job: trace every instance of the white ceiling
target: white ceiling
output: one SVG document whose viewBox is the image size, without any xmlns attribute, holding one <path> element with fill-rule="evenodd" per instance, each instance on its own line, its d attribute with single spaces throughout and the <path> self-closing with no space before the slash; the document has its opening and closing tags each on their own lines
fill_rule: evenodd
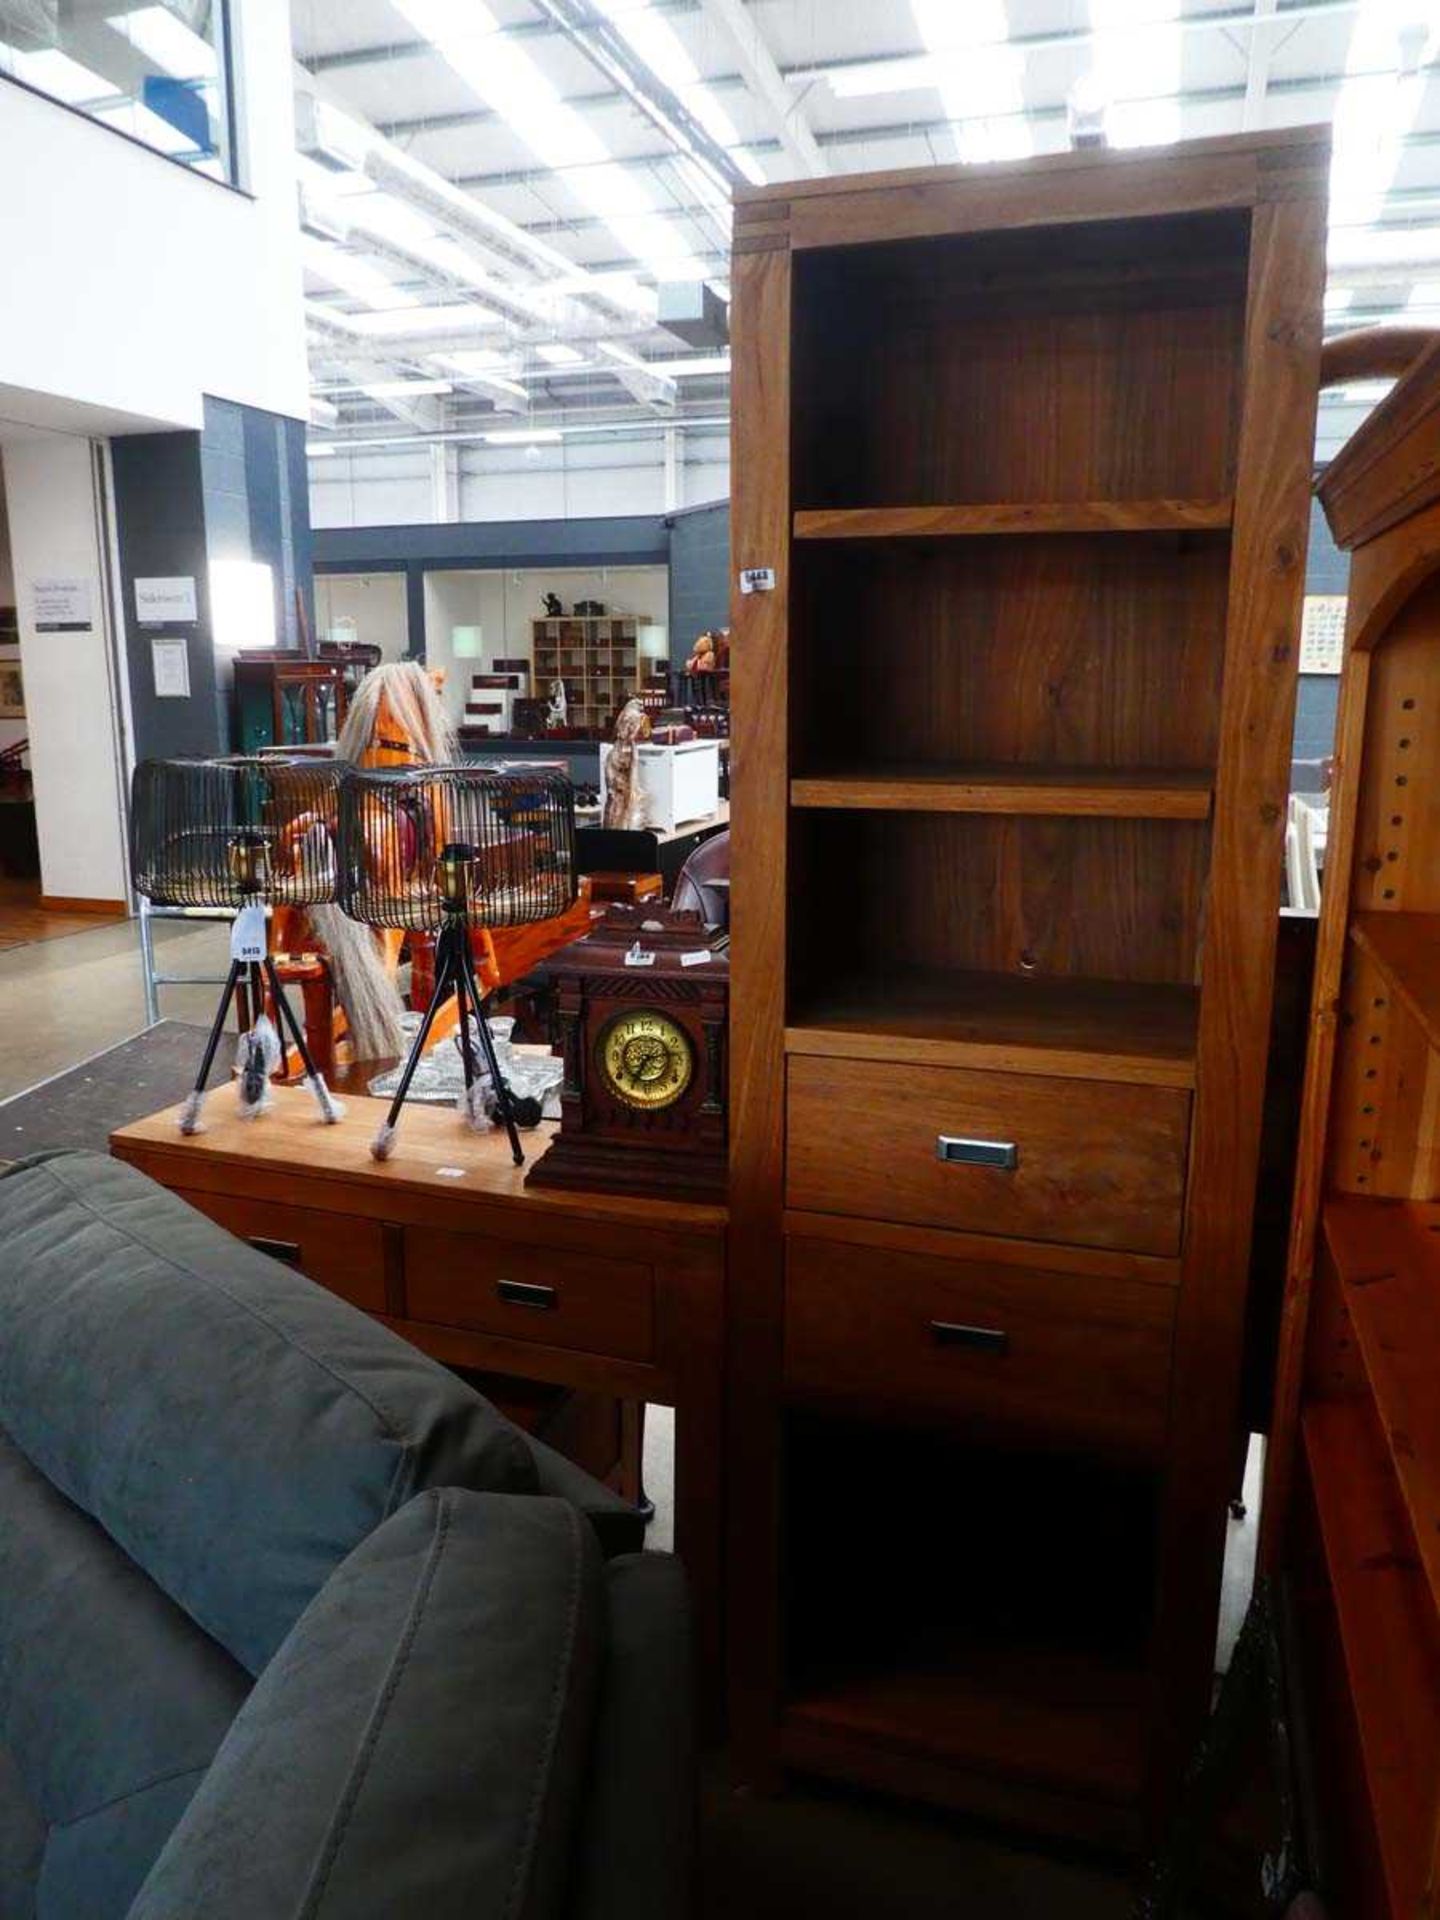
<svg viewBox="0 0 1440 1920">
<path fill-rule="evenodd" d="M 1329 325 L 1440 322 L 1440 0 L 292 0 L 299 85 L 364 129 L 365 175 L 300 164 L 312 206 L 328 211 L 339 240 L 306 240 L 318 441 L 615 430 L 724 420 L 729 384 L 715 347 L 691 348 L 652 322 L 656 282 L 701 273 L 726 294 L 727 226 L 720 169 L 763 181 L 1060 151 L 1069 144 L 1067 105 L 1075 96 L 1106 111 L 1112 145 L 1135 145 L 1319 121 L 1335 123 Z M 1382 388 L 1327 394 L 1317 450 L 1323 458 L 1345 439 Z M 489 234 L 466 221 L 466 207 L 502 218 Z M 451 384 L 451 392 L 403 390 L 414 380 Z"/>
</svg>

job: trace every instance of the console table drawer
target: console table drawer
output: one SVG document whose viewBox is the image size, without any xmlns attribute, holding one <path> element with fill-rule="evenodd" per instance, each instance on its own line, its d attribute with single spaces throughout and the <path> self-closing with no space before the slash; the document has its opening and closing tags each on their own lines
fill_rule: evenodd
<svg viewBox="0 0 1440 1920">
<path fill-rule="evenodd" d="M 793 1397 L 839 1410 L 991 1427 L 1024 1437 L 1149 1458 L 1161 1452 L 1166 1431 L 1175 1294 L 1165 1285 L 1007 1265 L 959 1262 L 819 1239 L 795 1238 L 788 1242 L 784 1342 L 785 1389 Z"/>
<path fill-rule="evenodd" d="M 382 1313 L 386 1310 L 383 1228 L 379 1222 L 342 1214 L 220 1193 L 175 1189 L 180 1197 L 237 1237 L 304 1273 L 307 1277 L 366 1311 Z"/>
<path fill-rule="evenodd" d="M 653 1273 L 649 1265 L 571 1251 L 418 1227 L 405 1229 L 405 1307 L 409 1319 L 470 1328 L 504 1337 L 636 1361 L 653 1358 Z"/>
<path fill-rule="evenodd" d="M 798 1056 L 789 1061 L 787 1200 L 796 1209 L 1164 1255 L 1178 1252 L 1191 1096 L 1182 1090 L 1132 1084 Z"/>
</svg>

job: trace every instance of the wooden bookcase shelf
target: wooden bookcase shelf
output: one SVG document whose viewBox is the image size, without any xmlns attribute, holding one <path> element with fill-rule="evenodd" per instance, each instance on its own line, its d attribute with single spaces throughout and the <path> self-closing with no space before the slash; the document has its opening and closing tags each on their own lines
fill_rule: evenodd
<svg viewBox="0 0 1440 1920">
<path fill-rule="evenodd" d="M 601 733 L 639 685 L 638 622 L 634 616 L 566 616 L 532 621 L 532 648 L 536 693 L 548 696 L 550 683 L 557 679 L 565 681 L 569 698 L 569 723 L 575 727 Z"/>
<path fill-rule="evenodd" d="M 1387 983 L 1413 1015 L 1431 1047 L 1440 1049 L 1440 914 L 1386 911 L 1357 912 L 1350 922 L 1349 939 L 1372 960 Z"/>
<path fill-rule="evenodd" d="M 1233 1464 L 1275 940 L 1291 713 L 1306 540 L 1323 275 L 1326 140 L 1310 130 L 1119 156 L 767 188 L 739 198 L 735 220 L 733 566 L 774 580 L 732 601 L 734 797 L 730 1249 L 733 1533 L 747 1548 L 731 1582 L 733 1751 L 757 1782 L 786 1765 L 1086 1834 L 1166 1801 L 1207 1713 Z M 1145 1520 L 1109 1546 L 1110 1496 L 1056 1498 L 1056 1472 L 1108 1462 L 1120 1436 L 1065 1398 L 1061 1369 L 1130 1394 L 1125 1443 L 1143 1458 Z M 795 1447 L 796 1422 L 822 1408 L 894 1463 L 867 1501 L 826 1450 Z M 985 1432 L 984 1456 L 934 1479 L 940 1444 Z M 980 1527 L 969 1505 L 1014 1472 L 1014 1496 Z M 955 1581 L 954 1513 L 986 1547 Z M 983 1359 L 947 1337 L 951 1322 L 996 1333 Z M 895 1501 L 919 1477 L 929 1490 L 912 1526 L 896 1522 Z M 1083 1299 L 1054 1270 L 1082 1256 L 1097 1287 Z M 1000 1288 L 978 1239 L 1014 1252 Z M 856 1513 L 886 1517 L 857 1551 Z M 1139 1260 L 1165 1287 L 1127 1291 Z M 1093 1580 L 1104 1600 L 1077 1638 Z"/>
<path fill-rule="evenodd" d="M 942 768 L 878 767 L 796 779 L 791 784 L 791 805 L 798 808 L 1096 816 L 1126 818 L 1205 820 L 1210 813 L 1212 778 L 1206 771 L 1019 766 Z"/>
<path fill-rule="evenodd" d="M 795 1003 L 785 1034 L 786 1052 L 1036 1073 L 1180 1087 L 1194 1086 L 1198 990 L 1192 986 L 1057 979 L 1018 979 L 1012 974 L 915 969 L 896 973 L 836 980 Z"/>
<path fill-rule="evenodd" d="M 1364 1758 L 1364 1789 L 1391 1915 L 1419 1915 L 1433 1835 L 1434 1781 L 1440 1766 L 1440 1644 L 1387 1453 L 1371 1411 L 1360 1401 L 1317 1401 L 1304 1411 L 1302 1442 L 1358 1743 Z"/>
<path fill-rule="evenodd" d="M 1228 530 L 1233 519 L 1233 501 L 1227 497 L 1206 499 L 1037 501 L 1027 502 L 982 502 L 941 506 L 802 509 L 794 515 L 794 537 L 800 540 L 957 538 L 1020 534 L 1167 533 Z"/>
</svg>

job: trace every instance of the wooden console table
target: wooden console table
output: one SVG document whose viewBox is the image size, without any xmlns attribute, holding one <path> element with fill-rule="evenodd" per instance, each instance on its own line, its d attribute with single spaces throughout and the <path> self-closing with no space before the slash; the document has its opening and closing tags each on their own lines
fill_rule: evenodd
<svg viewBox="0 0 1440 1920">
<path fill-rule="evenodd" d="M 447 1364 L 675 1407 L 675 1545 L 692 1578 L 701 1674 L 718 1675 L 720 1655 L 721 1436 L 725 1210 L 719 1206 L 606 1194 L 527 1190 L 500 1134 L 472 1135 L 449 1109 L 407 1106 L 394 1159 L 376 1164 L 367 1151 L 384 1103 L 347 1096 L 345 1118 L 333 1128 L 320 1125 L 308 1093 L 276 1087 L 273 1110 L 254 1123 L 239 1120 L 224 1088 L 212 1094 L 202 1135 L 181 1137 L 172 1107 L 113 1133 L 110 1149 L 231 1231 L 289 1262 Z M 537 1157 L 551 1128 L 528 1137 Z"/>
</svg>

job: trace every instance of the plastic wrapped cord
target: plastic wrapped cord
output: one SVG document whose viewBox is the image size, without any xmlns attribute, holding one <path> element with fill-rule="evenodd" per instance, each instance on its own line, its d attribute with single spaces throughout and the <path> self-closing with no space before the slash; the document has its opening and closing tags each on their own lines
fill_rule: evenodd
<svg viewBox="0 0 1440 1920">
<path fill-rule="evenodd" d="M 378 1161 L 388 1160 L 393 1153 L 396 1140 L 396 1127 L 388 1123 L 382 1124 L 371 1142 L 370 1151 L 372 1158 Z"/>
<path fill-rule="evenodd" d="M 304 1084 L 315 1100 L 325 1125 L 334 1125 L 344 1117 L 345 1105 L 330 1092 L 323 1075 L 317 1074 L 305 1076 Z"/>
<path fill-rule="evenodd" d="M 489 1131 L 492 1123 L 493 1097 L 487 1075 L 466 1088 L 462 1088 L 456 1099 L 457 1110 L 472 1130 L 479 1132 Z"/>
<path fill-rule="evenodd" d="M 205 1095 L 203 1091 L 196 1090 L 190 1093 L 181 1107 L 177 1123 L 181 1135 L 192 1136 L 204 1132 L 204 1125 L 201 1116 Z"/>
<path fill-rule="evenodd" d="M 262 1013 L 248 1032 L 240 1037 L 236 1054 L 237 1093 L 239 1111 L 242 1118 L 253 1119 L 266 1111 L 272 1105 L 270 1076 L 280 1066 L 283 1055 L 279 1037 L 269 1016 Z"/>
</svg>

